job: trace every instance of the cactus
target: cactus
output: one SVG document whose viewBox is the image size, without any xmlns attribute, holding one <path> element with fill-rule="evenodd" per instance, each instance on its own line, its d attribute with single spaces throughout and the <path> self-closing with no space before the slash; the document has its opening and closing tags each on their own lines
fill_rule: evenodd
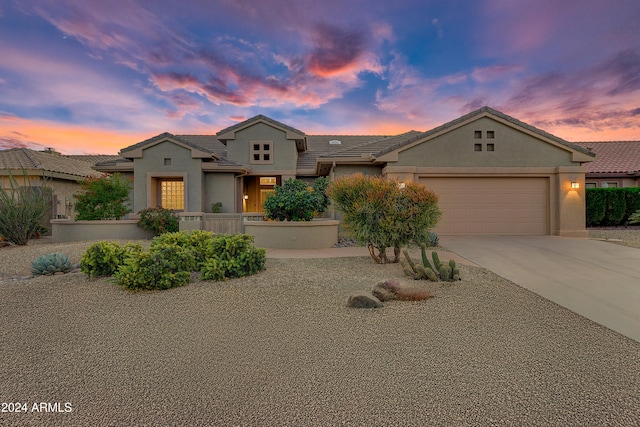
<svg viewBox="0 0 640 427">
<path fill-rule="evenodd" d="M 451 275 L 451 268 L 447 265 L 442 264 L 444 265 L 441 265 L 439 271 L 441 280 L 444 281 L 450 281 Z"/>
<path fill-rule="evenodd" d="M 432 254 L 433 264 L 433 268 L 435 271 L 439 271 L 442 264 L 440 260 L 439 259 L 438 253 L 435 251 L 433 251 Z"/>
<path fill-rule="evenodd" d="M 424 279 L 434 281 L 442 280 L 451 282 L 460 280 L 460 271 L 455 260 L 451 259 L 446 264 L 441 262 L 436 251 L 432 252 L 433 266 L 429 261 L 425 250 L 426 246 L 422 243 L 421 250 L 423 265 L 417 264 L 412 260 L 407 250 L 403 250 L 406 260 L 400 261 L 404 272 L 406 275 L 415 279 Z"/>
<path fill-rule="evenodd" d="M 417 269 L 421 277 L 422 278 L 430 280 L 435 282 L 439 280 L 436 274 L 432 268 L 426 267 L 418 265 Z"/>
<path fill-rule="evenodd" d="M 66 273 L 72 270 L 73 268 L 68 255 L 61 253 L 51 253 L 39 257 L 33 261 L 31 271 L 34 276 L 39 275 L 51 275 L 57 273 Z"/>
</svg>

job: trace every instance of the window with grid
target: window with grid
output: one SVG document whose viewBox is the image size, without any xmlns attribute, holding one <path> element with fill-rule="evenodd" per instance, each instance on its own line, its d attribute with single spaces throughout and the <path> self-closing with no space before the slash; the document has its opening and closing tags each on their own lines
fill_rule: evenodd
<svg viewBox="0 0 640 427">
<path fill-rule="evenodd" d="M 161 206 L 166 209 L 177 210 L 184 210 L 184 182 L 181 180 L 162 180 L 160 189 L 161 195 Z"/>
<path fill-rule="evenodd" d="M 253 141 L 249 144 L 251 145 L 250 156 L 250 164 L 273 164 L 273 141 Z"/>
</svg>

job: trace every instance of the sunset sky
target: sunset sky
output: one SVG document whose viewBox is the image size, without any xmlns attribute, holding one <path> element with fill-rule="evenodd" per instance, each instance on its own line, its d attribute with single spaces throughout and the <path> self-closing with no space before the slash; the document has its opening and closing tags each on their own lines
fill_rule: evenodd
<svg viewBox="0 0 640 427">
<path fill-rule="evenodd" d="M 66 154 L 116 154 L 120 149 L 166 131 L 176 134 L 209 134 L 261 113 L 310 134 L 394 134 L 411 130 L 425 131 L 486 105 L 569 141 L 640 140 L 640 0 L 215 0 L 31 0 L 0 0 L 0 148 L 23 147 L 38 149 L 52 147 Z"/>
</svg>

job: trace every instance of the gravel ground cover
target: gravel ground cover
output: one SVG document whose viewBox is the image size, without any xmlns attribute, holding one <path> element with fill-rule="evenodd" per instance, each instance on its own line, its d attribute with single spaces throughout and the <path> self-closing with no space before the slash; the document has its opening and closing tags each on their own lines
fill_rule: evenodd
<svg viewBox="0 0 640 427">
<path fill-rule="evenodd" d="M 44 242 L 0 249 L 0 362 L 0 401 L 27 403 L 27 413 L 0 412 L 0 425 L 279 425 L 365 425 L 636 426 L 640 424 L 640 345 L 478 267 L 460 266 L 463 280 L 453 285 L 406 281 L 398 265 L 375 266 L 369 258 L 267 259 L 266 270 L 254 276 L 217 283 L 197 282 L 169 291 L 130 293 L 104 279 L 88 280 L 79 272 L 50 277 L 28 278 L 30 261 L 44 253 L 64 251 L 77 263 L 88 243 L 54 244 Z M 347 309 L 345 305 L 348 295 L 388 278 L 397 278 L 408 285 L 427 287 L 437 297 L 421 302 L 388 302 L 378 310 Z M 33 404 L 43 402 L 48 411 L 33 411 Z"/>
<path fill-rule="evenodd" d="M 606 240 L 614 243 L 636 248 L 640 248 L 640 227 L 636 226 L 631 227 L 603 228 L 597 228 L 589 229 L 589 236 L 592 238 Z"/>
</svg>

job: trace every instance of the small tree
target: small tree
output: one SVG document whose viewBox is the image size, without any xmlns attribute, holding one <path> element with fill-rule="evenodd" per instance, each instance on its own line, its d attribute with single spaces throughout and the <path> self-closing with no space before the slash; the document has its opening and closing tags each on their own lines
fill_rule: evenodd
<svg viewBox="0 0 640 427">
<path fill-rule="evenodd" d="M 0 188 L 0 236 L 17 245 L 26 245 L 29 239 L 35 236 L 41 226 L 42 221 L 50 207 L 52 192 L 51 188 L 45 184 L 41 186 L 32 186 L 25 171 L 22 187 L 17 181 L 13 175 L 9 175 L 10 188 L 6 190 Z"/>
<path fill-rule="evenodd" d="M 343 215 L 342 221 L 345 229 L 356 241 L 367 245 L 371 256 L 377 263 L 388 263 L 386 248 L 394 248 L 394 263 L 399 261 L 401 247 L 425 235 L 428 230 L 436 225 L 440 217 L 440 211 L 437 205 L 437 196 L 418 183 L 410 182 L 402 186 L 395 180 L 388 180 L 383 178 L 358 174 L 336 180 L 328 188 L 327 193 L 337 208 Z"/>
<path fill-rule="evenodd" d="M 73 195 L 76 200 L 75 211 L 76 209 L 76 220 L 118 220 L 132 211 L 127 205 L 131 188 L 131 182 L 117 172 L 112 175 L 103 177 L 86 179 L 80 182 L 82 190 Z"/>
<path fill-rule="evenodd" d="M 267 198 L 264 204 L 264 210 L 267 218 L 275 220 L 304 221 L 308 221 L 312 220 L 315 214 L 324 212 L 328 206 L 330 201 L 326 193 L 328 182 L 327 177 L 319 177 L 313 183 L 311 187 L 305 182 L 301 180 L 291 178 L 285 181 L 282 186 L 275 186 L 274 193 Z"/>
</svg>

